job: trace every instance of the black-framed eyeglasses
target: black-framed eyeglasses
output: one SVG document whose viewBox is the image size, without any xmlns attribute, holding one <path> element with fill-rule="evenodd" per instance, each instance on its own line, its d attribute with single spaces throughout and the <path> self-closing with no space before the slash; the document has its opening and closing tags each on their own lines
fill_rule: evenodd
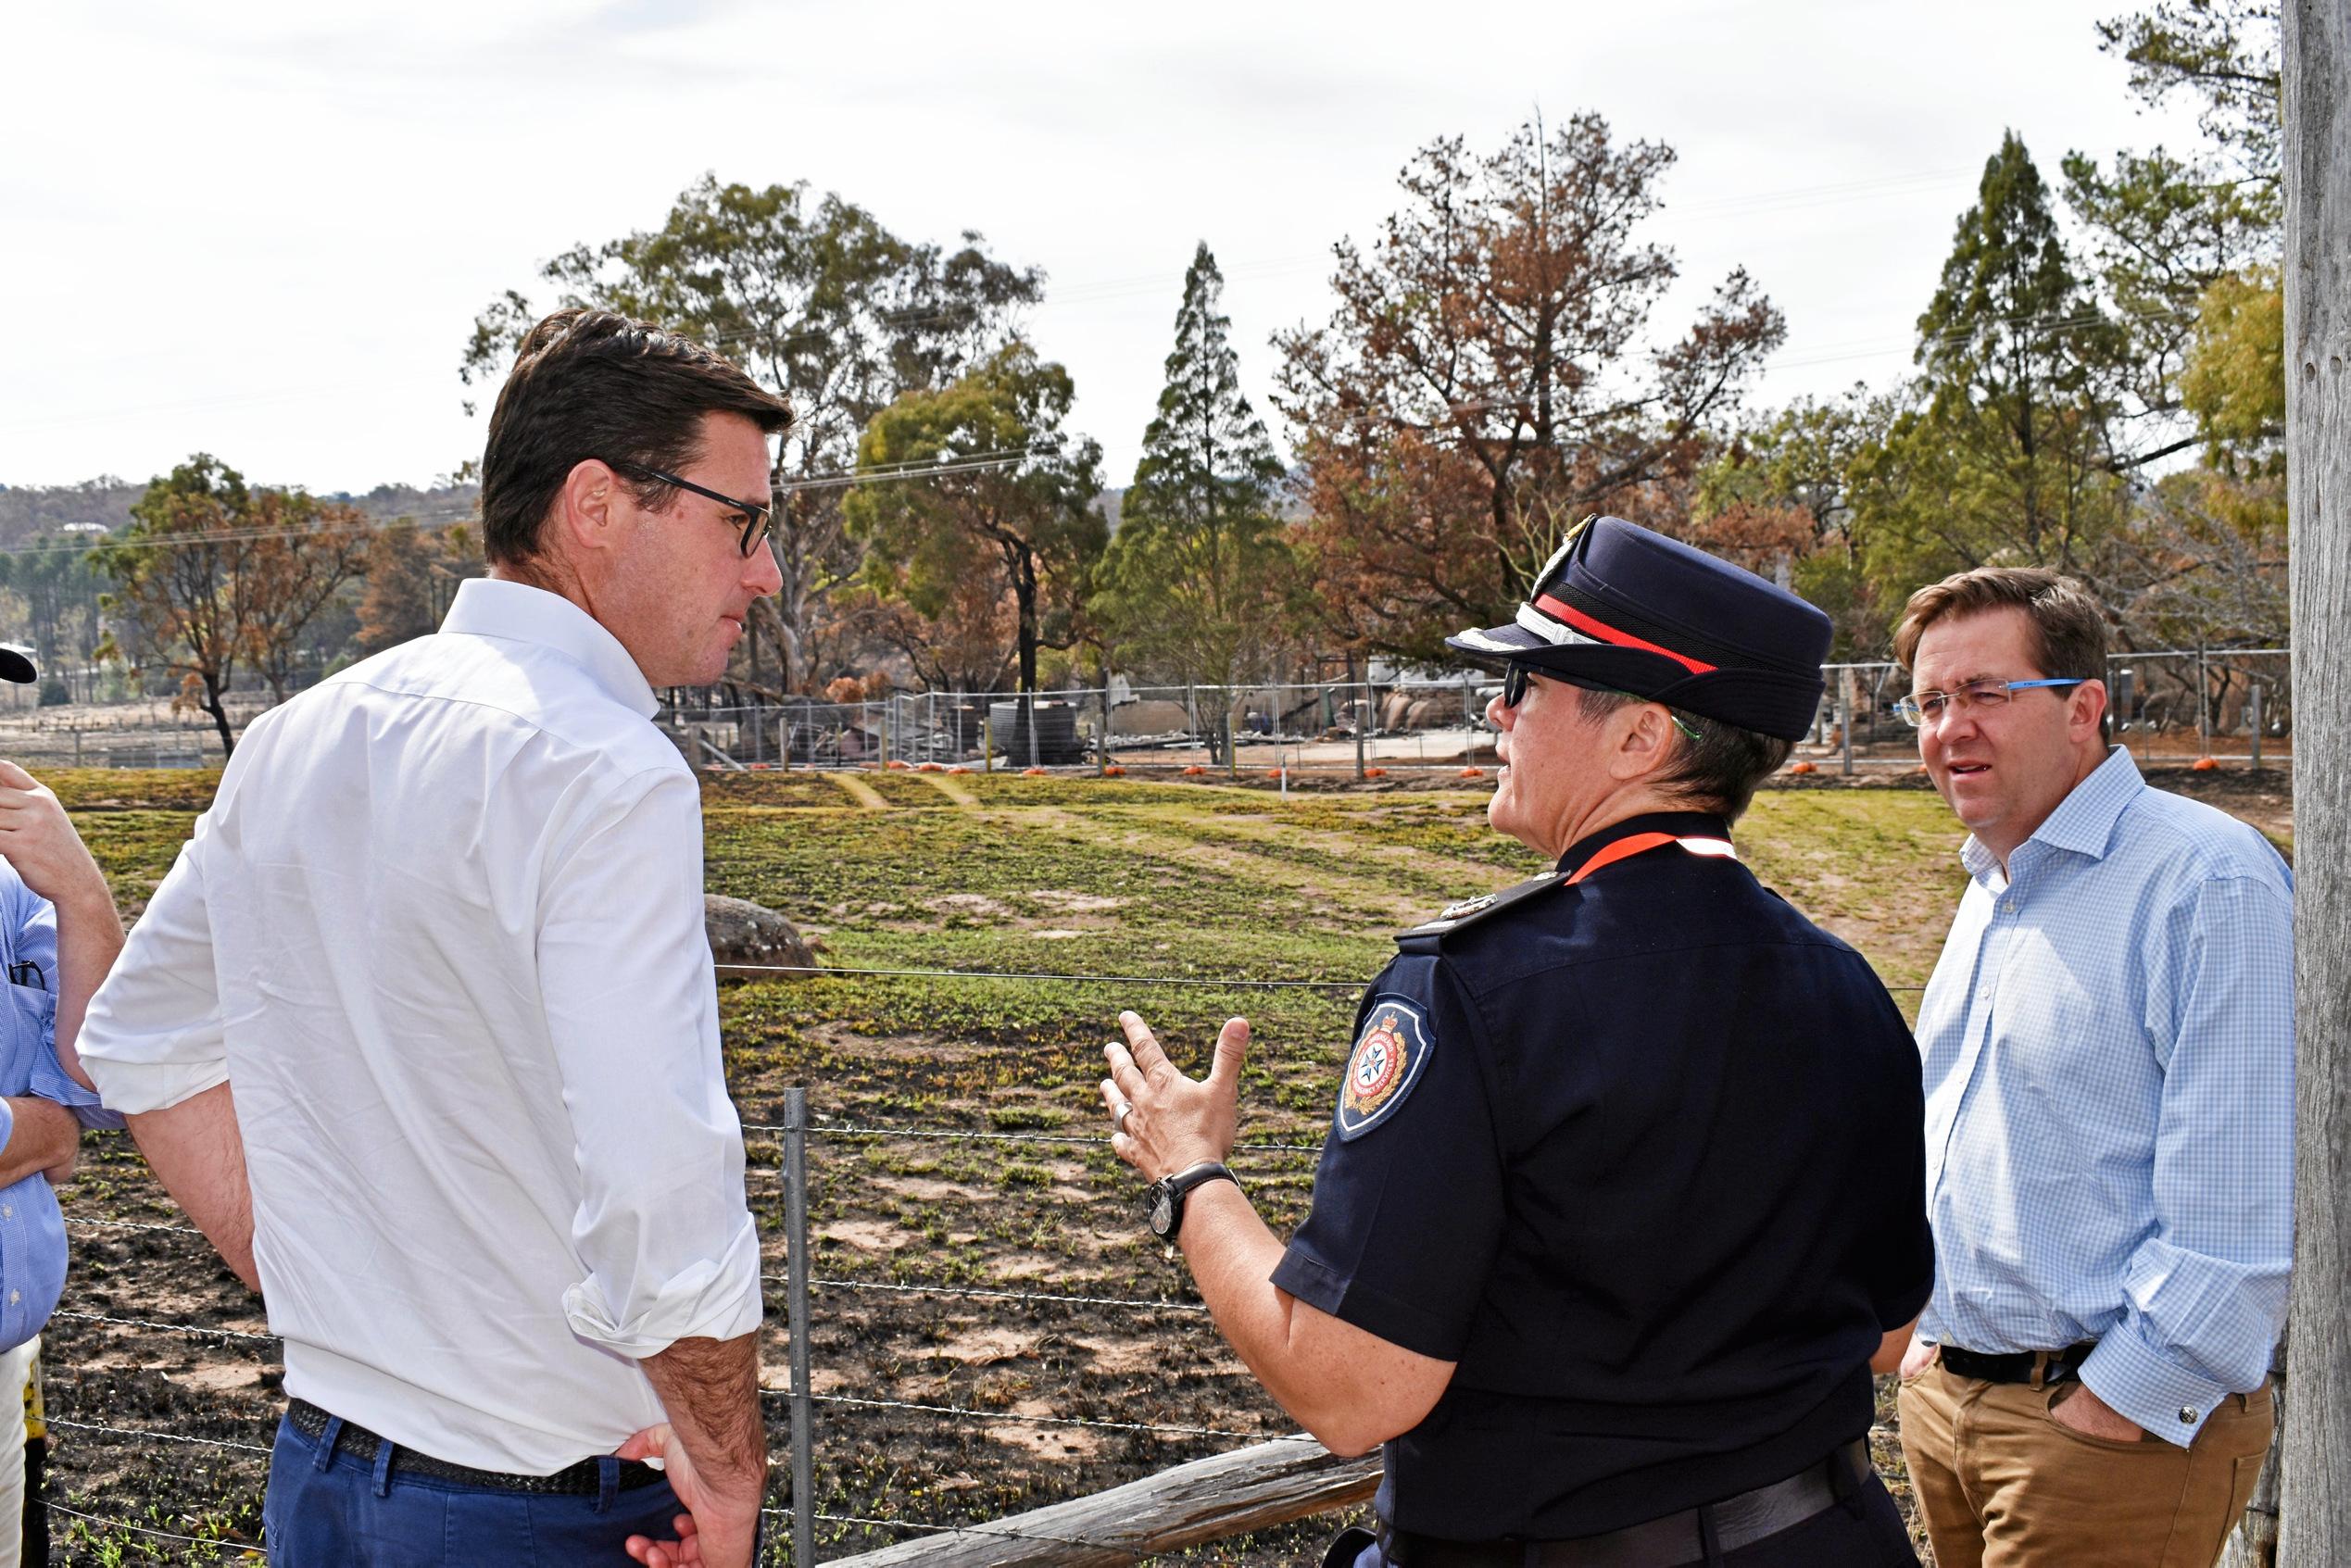
<svg viewBox="0 0 2351 1568">
<path fill-rule="evenodd" d="M 1501 701 L 1503 708 L 1515 708 L 1523 699 L 1528 690 L 1532 672 L 1527 665 L 1513 662 L 1505 665 Z M 1668 707 L 1668 714 L 1675 725 L 1690 741 L 1696 742 L 1701 738 L 1694 728 Z M 1637 694 L 1616 692 L 1618 696 L 1634 696 L 1639 700 Z M 1594 688 L 1614 691 L 1615 688 Z"/>
<path fill-rule="evenodd" d="M 610 467 L 716 501 L 746 518 L 739 543 L 740 554 L 748 558 L 758 545 L 769 535 L 772 521 L 770 506 L 738 499 L 672 474 L 627 460 L 601 459 Z"/>
<path fill-rule="evenodd" d="M 2018 681 L 1985 679 L 1967 683 L 1949 692 L 1935 690 L 1915 693 L 1898 699 L 1893 706 L 1898 716 L 1913 728 L 1923 728 L 1928 722 L 1939 721 L 1955 709 L 1993 709 L 2006 705 L 2013 692 L 2029 689 L 2069 687 L 2082 684 L 2089 678 L 2039 678 Z"/>
</svg>

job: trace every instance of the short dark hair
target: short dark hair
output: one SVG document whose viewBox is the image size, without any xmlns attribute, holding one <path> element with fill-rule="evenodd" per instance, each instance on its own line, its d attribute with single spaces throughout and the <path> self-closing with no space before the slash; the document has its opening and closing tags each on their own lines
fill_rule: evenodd
<svg viewBox="0 0 2351 1568">
<path fill-rule="evenodd" d="M 711 349 L 658 327 L 607 311 L 573 307 L 543 318 L 523 338 L 492 414 L 482 466 L 481 506 L 485 558 L 494 564 L 521 564 L 538 554 L 541 524 L 571 470 L 587 458 L 675 473 L 692 466 L 700 457 L 703 416 L 712 413 L 740 414 L 770 434 L 786 431 L 794 420 L 790 406 Z M 642 504 L 658 510 L 675 499 L 659 482 L 631 480 Z"/>
<path fill-rule="evenodd" d="M 2023 609 L 2030 627 L 2030 657 L 2043 676 L 2103 682 L 2106 676 L 2107 642 L 2106 620 L 2097 600 L 2078 580 L 2049 570 L 2037 568 L 1983 567 L 1955 574 L 1917 591 L 1910 596 L 1893 639 L 1894 658 L 1909 671 L 1924 631 L 1936 621 L 2006 608 Z M 2101 717 L 2101 738 L 2110 738 L 2111 713 Z"/>
<path fill-rule="evenodd" d="M 1757 786 L 1786 761 L 1795 743 L 1666 705 L 1680 727 L 1678 746 L 1666 770 L 1655 781 L 1663 793 L 1735 822 L 1748 808 Z M 1622 692 L 1587 687 L 1579 692 L 1583 717 L 1595 722 L 1620 708 L 1653 700 Z"/>
</svg>

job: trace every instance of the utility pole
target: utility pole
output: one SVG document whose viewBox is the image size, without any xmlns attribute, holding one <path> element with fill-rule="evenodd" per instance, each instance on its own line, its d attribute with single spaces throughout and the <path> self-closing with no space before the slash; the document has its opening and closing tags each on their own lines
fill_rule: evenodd
<svg viewBox="0 0 2351 1568">
<path fill-rule="evenodd" d="M 2280 1568 L 2335 1568 L 2351 1562 L 2351 1218 L 2341 1198 L 2351 1186 L 2351 728 L 2341 716 L 2351 693 L 2351 0 L 2286 0 L 2282 20 L 2286 428 L 2294 710 L 2306 721 L 2297 736 L 2293 797 L 2296 841 L 2296 1041 L 2295 1254 L 2288 1336 L 2291 1409 L 2284 1432 L 2279 1559 Z"/>
</svg>

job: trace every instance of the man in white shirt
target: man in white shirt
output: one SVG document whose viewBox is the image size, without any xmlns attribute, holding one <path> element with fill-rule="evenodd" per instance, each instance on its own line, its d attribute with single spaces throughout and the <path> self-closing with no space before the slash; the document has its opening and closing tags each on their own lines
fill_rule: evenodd
<svg viewBox="0 0 2351 1568">
<path fill-rule="evenodd" d="M 441 630 L 355 666 L 258 719 L 89 1014 L 80 1056 L 166 1185 L 267 1307 L 284 1348 L 289 1409 L 275 1445 L 264 1520 L 273 1568 L 638 1562 L 746 1568 L 754 1554 L 767 1451 L 758 1398 L 759 1242 L 745 1202 L 740 1127 L 722 1078 L 712 963 L 701 922 L 701 816 L 695 775 L 650 720 L 655 689 L 720 677 L 752 602 L 780 585 L 766 532 L 770 435 L 788 426 L 789 408 L 710 351 L 622 317 L 572 310 L 542 320 L 524 342 L 490 423 L 481 496 L 489 579 L 463 583 Z"/>
</svg>

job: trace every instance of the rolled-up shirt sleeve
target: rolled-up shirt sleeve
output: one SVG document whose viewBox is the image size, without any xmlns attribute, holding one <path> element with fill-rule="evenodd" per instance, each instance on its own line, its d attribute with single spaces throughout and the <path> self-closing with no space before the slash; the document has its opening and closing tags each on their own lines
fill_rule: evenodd
<svg viewBox="0 0 2351 1568">
<path fill-rule="evenodd" d="M 202 866 L 205 823 L 202 820 L 129 935 L 124 948 L 91 1002 L 74 1047 L 107 1107 L 114 1112 L 139 1113 L 170 1108 L 228 1080 L 228 1058 Z"/>
<path fill-rule="evenodd" d="M 2109 1405 L 2148 1431 L 2184 1447 L 2225 1395 L 2260 1386 L 2284 1320 L 2292 1250 L 2294 1112 L 2293 924 L 2290 899 L 2281 889 L 2247 877 L 2207 881 L 2174 917 L 2149 1025 L 2159 1045 L 2169 1045 L 2153 1167 L 2156 1226 L 2131 1257 L 2124 1278 L 2124 1315 L 2083 1364 L 2081 1380 Z"/>
<path fill-rule="evenodd" d="M 745 1198 L 741 1126 L 723 1084 L 712 963 L 703 924 L 700 802 L 693 775 L 666 770 L 636 776 L 594 811 L 554 864 L 544 885 L 537 947 L 547 1024 L 572 1133 L 582 1194 L 571 1232 L 583 1276 L 564 1292 L 563 1308 L 575 1334 L 623 1354 L 643 1359 L 685 1337 L 733 1338 L 755 1330 L 761 1318 L 759 1241 Z"/>
</svg>

